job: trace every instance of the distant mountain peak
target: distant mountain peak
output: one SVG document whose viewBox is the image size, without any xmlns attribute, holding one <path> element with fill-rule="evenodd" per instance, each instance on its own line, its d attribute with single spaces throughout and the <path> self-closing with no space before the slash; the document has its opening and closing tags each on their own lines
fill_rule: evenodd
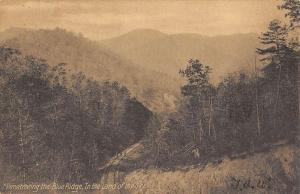
<svg viewBox="0 0 300 194">
<path fill-rule="evenodd" d="M 142 28 L 144 29 L 136 29 L 128 32 L 123 35 L 120 36 L 136 35 L 140 34 L 149 35 L 162 36 L 169 35 L 167 34 L 162 32 L 154 29 L 146 28 Z"/>
<path fill-rule="evenodd" d="M 135 29 L 119 36 L 112 38 L 107 39 L 102 41 L 103 43 L 108 42 L 110 45 L 110 41 L 113 40 L 114 42 L 117 41 L 127 44 L 130 43 L 135 43 L 142 44 L 148 41 L 152 41 L 168 35 L 168 34 L 161 32 L 157 30 L 151 29 Z"/>
<path fill-rule="evenodd" d="M 16 27 L 12 27 L 10 28 L 3 30 L 5 31 L 0 32 L 0 39 L 2 35 L 6 39 L 22 36 L 32 36 L 32 34 L 36 35 L 40 35 L 51 34 L 52 36 L 57 35 L 61 36 L 61 35 L 65 36 L 82 37 L 83 37 L 81 34 L 72 32 L 62 28 L 56 27 L 57 28 L 47 29 L 42 29 L 44 28 L 39 29 L 29 28 L 31 29 Z"/>
</svg>

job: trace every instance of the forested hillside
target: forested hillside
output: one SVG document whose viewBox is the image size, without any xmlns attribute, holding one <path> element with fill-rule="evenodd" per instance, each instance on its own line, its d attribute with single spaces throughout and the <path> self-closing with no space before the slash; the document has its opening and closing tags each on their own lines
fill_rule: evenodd
<svg viewBox="0 0 300 194">
<path fill-rule="evenodd" d="M 279 8 L 286 11 L 290 23 L 286 24 L 278 20 L 271 20 L 267 29 L 259 38 L 261 45 L 256 50 L 258 57 L 251 65 L 255 68 L 252 74 L 240 72 L 227 75 L 216 87 L 211 81 L 211 75 L 214 69 L 197 59 L 190 59 L 185 68 L 180 70 L 180 75 L 186 80 L 186 84 L 181 87 L 181 92 L 183 99 L 177 110 L 165 122 L 162 128 L 154 138 L 155 145 L 153 151 L 157 159 L 157 164 L 163 165 L 175 163 L 183 164 L 196 162 L 226 155 L 238 154 L 242 152 L 256 152 L 279 141 L 286 140 L 293 142 L 298 141 L 296 137 L 299 132 L 299 84 L 299 74 L 299 42 L 297 34 L 299 27 L 299 15 L 300 1 L 285 1 Z M 257 68 L 259 58 L 264 65 L 261 70 Z"/>
<path fill-rule="evenodd" d="M 141 139 L 147 130 L 155 126 L 155 118 L 152 112 L 131 96 L 127 88 L 115 81 L 100 82 L 89 78 L 83 73 L 71 74 L 63 63 L 53 66 L 49 66 L 47 61 L 23 55 L 18 50 L 6 47 L 0 47 L 0 166 L 0 184 L 12 181 L 16 183 L 35 182 L 83 182 L 96 180 L 99 176 L 96 169 L 99 164 L 103 164 L 110 158 L 125 148 Z"/>
<path fill-rule="evenodd" d="M 143 68 L 136 66 L 130 61 L 119 56 L 115 53 L 105 48 L 99 44 L 88 39 L 59 28 L 52 30 L 30 30 L 14 28 L 0 33 L 0 41 L 9 47 L 18 49 L 24 54 L 38 57 L 47 60 L 50 65 L 54 65 L 60 63 L 65 63 L 69 64 L 69 69 L 73 72 L 77 72 L 81 71 L 97 80 L 114 80 L 118 81 L 130 89 L 131 94 L 135 96 L 150 109 L 159 112 L 174 110 L 176 102 L 179 96 L 179 87 L 180 83 L 178 79 L 172 78 L 166 74 Z"/>
</svg>

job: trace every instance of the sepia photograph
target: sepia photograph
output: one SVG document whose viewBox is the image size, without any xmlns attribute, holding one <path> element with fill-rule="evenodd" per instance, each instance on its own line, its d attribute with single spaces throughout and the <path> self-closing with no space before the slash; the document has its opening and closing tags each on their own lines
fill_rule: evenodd
<svg viewBox="0 0 300 194">
<path fill-rule="evenodd" d="M 300 194 L 300 0 L 0 0 L 0 194 L 67 194 L 71 193 L 86 194 Z"/>
</svg>

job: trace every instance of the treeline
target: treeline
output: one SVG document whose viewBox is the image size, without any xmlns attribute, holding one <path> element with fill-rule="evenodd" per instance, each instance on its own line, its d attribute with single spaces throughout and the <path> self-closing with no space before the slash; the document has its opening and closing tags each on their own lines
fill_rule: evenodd
<svg viewBox="0 0 300 194">
<path fill-rule="evenodd" d="M 163 124 L 162 129 L 153 136 L 153 154 L 156 159 L 156 165 L 169 165 L 196 162 L 219 158 L 225 155 L 234 156 L 244 153 L 259 151 L 280 140 L 293 140 L 297 134 L 298 114 L 297 76 L 299 64 L 299 40 L 293 35 L 300 26 L 300 2 L 296 0 L 286 1 L 279 8 L 287 11 L 286 16 L 291 20 L 287 26 L 277 20 L 271 21 L 268 30 L 259 37 L 262 44 L 262 48 L 257 49 L 257 53 L 265 64 L 263 69 L 257 70 L 255 62 L 252 63 L 255 70 L 252 74 L 238 73 L 230 75 L 223 80 L 219 85 L 215 86 L 209 82 L 209 74 L 212 70 L 198 60 L 190 60 L 186 68 L 180 71 L 180 75 L 186 79 L 186 84 L 181 89 L 183 100 L 178 110 L 169 117 Z"/>
<path fill-rule="evenodd" d="M 129 91 L 117 82 L 98 82 L 88 78 L 83 73 L 71 74 L 63 63 L 51 67 L 43 60 L 32 57 L 25 57 L 17 50 L 0 46 L 0 180 L 0 184 L 6 182 L 22 183 L 29 182 L 63 182 L 78 183 L 94 181 L 98 177 L 97 168 L 118 152 L 142 138 L 152 118 L 152 113 L 134 98 L 130 97 Z"/>
</svg>

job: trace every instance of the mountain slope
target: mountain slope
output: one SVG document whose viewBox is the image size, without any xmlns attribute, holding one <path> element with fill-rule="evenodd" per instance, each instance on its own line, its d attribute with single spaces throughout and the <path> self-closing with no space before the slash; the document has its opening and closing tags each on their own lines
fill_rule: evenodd
<svg viewBox="0 0 300 194">
<path fill-rule="evenodd" d="M 163 72 L 175 77 L 177 77 L 179 69 L 185 67 L 189 59 L 193 58 L 197 58 L 203 63 L 211 66 L 213 70 L 212 77 L 212 81 L 215 83 L 227 74 L 235 71 L 244 70 L 248 71 L 254 69 L 251 65 L 254 60 L 254 55 L 255 49 L 258 45 L 257 34 L 237 34 L 225 36 L 208 37 L 197 34 L 164 34 L 158 31 L 150 30 L 135 30 L 119 37 L 114 38 L 107 40 L 101 42 L 104 46 L 133 61 L 138 65 L 145 66 L 154 70 Z"/>
<path fill-rule="evenodd" d="M 121 57 L 109 50 L 103 47 L 97 43 L 83 37 L 61 29 L 49 30 L 37 30 L 11 29 L 4 32 L 0 33 L 0 41 L 10 47 L 17 48 L 26 55 L 31 55 L 45 59 L 51 64 L 63 63 L 67 63 L 72 71 L 84 71 L 87 75 L 99 80 L 107 80 L 118 81 L 128 87 L 132 94 L 135 96 L 149 108 L 154 111 L 158 111 L 159 112 L 174 109 L 174 102 L 179 94 L 178 81 L 169 77 L 165 74 L 148 70 L 147 69 L 132 65 L 132 62 Z"/>
</svg>

